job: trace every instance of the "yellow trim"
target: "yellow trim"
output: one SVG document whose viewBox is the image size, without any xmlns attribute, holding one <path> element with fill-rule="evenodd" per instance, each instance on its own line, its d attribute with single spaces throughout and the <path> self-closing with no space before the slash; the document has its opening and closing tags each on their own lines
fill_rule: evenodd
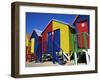
<svg viewBox="0 0 100 80">
<path fill-rule="evenodd" d="M 29 40 L 30 39 L 26 38 L 26 46 L 29 46 Z"/>
<path fill-rule="evenodd" d="M 25 44 L 28 48 L 30 45 L 30 39 L 29 41 L 30 35 L 28 34 L 26 34 L 25 40 Z"/>
<path fill-rule="evenodd" d="M 34 52 L 34 43 L 35 41 L 33 37 L 31 40 L 31 54 L 35 53 Z"/>
</svg>

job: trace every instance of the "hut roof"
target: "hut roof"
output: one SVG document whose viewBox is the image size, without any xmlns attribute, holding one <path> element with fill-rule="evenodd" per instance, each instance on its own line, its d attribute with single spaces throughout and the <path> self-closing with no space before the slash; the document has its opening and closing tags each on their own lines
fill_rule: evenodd
<svg viewBox="0 0 100 80">
<path fill-rule="evenodd" d="M 89 20 L 89 16 L 87 15 L 80 15 L 76 16 L 76 17 L 73 22 L 72 24 L 75 25 L 75 23 L 87 20 Z"/>
<path fill-rule="evenodd" d="M 54 19 L 53 19 L 50 21 L 49 22 L 46 26 L 41 34 L 47 29 L 49 24 L 52 24 L 53 21 L 59 22 L 59 23 L 67 25 L 71 28 L 74 29 L 74 26 L 70 25 L 72 24 L 65 23 L 65 22 Z"/>
<path fill-rule="evenodd" d="M 31 34 L 30 38 L 32 38 L 32 36 L 34 33 L 34 31 L 37 35 L 38 36 L 42 37 L 41 36 L 42 31 L 38 29 L 33 29 L 32 33 Z"/>
<path fill-rule="evenodd" d="M 34 31 L 38 34 L 36 35 L 41 36 L 42 31 L 38 29 L 34 29 Z"/>
</svg>

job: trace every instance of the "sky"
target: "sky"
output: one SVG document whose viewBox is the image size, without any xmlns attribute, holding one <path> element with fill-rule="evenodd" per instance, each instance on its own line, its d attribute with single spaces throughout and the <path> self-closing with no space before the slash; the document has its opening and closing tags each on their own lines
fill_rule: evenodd
<svg viewBox="0 0 100 80">
<path fill-rule="evenodd" d="M 38 29 L 42 31 L 44 30 L 44 29 L 47 25 L 52 19 L 57 19 L 55 20 L 61 21 L 65 23 L 72 24 L 73 20 L 75 19 L 76 15 L 66 14 L 59 14 L 45 13 L 36 13 L 30 12 L 26 12 L 26 33 L 31 34 L 33 30 L 34 29 Z"/>
</svg>

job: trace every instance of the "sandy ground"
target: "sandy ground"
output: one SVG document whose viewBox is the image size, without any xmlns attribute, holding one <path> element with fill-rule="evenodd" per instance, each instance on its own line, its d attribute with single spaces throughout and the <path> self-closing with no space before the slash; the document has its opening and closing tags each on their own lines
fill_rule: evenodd
<svg viewBox="0 0 100 80">
<path fill-rule="evenodd" d="M 70 65 L 74 65 L 73 62 L 74 61 L 68 62 L 64 65 L 60 65 L 57 63 L 53 64 L 52 61 L 47 61 L 49 62 L 42 62 L 44 63 L 36 62 L 38 63 L 34 62 L 26 63 L 26 67 L 36 67 L 49 66 L 63 66 Z M 81 63 L 79 64 L 83 64 L 85 63 Z"/>
</svg>

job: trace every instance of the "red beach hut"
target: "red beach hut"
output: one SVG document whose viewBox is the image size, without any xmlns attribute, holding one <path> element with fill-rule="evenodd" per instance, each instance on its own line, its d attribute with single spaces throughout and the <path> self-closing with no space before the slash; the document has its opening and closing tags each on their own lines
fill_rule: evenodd
<svg viewBox="0 0 100 80">
<path fill-rule="evenodd" d="M 86 47 L 86 43 L 87 45 L 88 49 L 90 45 L 90 41 L 89 30 L 89 16 L 87 15 L 80 15 L 76 16 L 76 17 L 73 24 L 76 26 L 76 29 L 78 37 L 78 47 L 81 48 L 85 48 Z M 86 37 L 86 42 L 84 38 L 84 37 Z"/>
</svg>

